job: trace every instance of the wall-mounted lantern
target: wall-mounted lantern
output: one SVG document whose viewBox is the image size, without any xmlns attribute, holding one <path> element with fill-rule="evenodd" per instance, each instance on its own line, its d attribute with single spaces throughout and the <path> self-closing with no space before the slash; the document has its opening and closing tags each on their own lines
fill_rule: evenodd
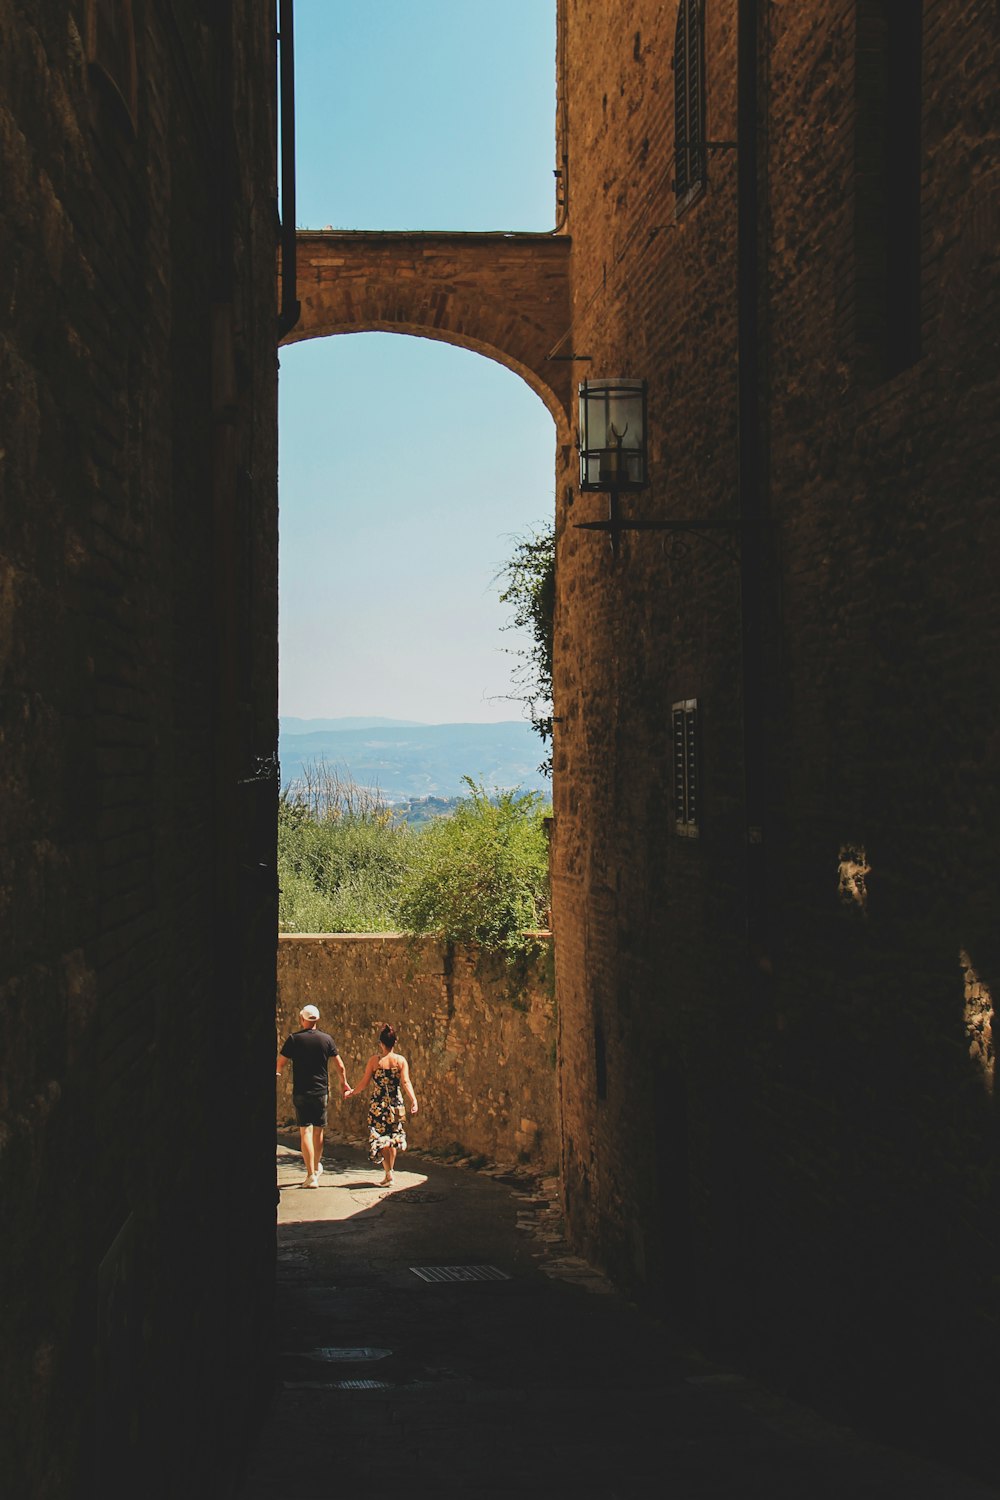
<svg viewBox="0 0 1000 1500">
<path fill-rule="evenodd" d="M 648 487 L 646 381 L 619 378 L 584 381 L 579 388 L 580 491 L 606 493 L 609 498 L 608 520 L 575 522 L 576 529 L 608 532 L 612 553 L 616 556 L 622 531 L 657 531 L 701 535 L 729 557 L 738 558 L 738 549 L 714 541 L 704 533 L 719 531 L 742 532 L 740 518 L 654 520 L 621 518 L 618 496 Z"/>
<path fill-rule="evenodd" d="M 617 553 L 620 526 L 618 500 L 620 493 L 642 490 L 648 483 L 646 444 L 646 383 L 642 380 L 620 378 L 584 381 L 579 388 L 580 490 L 587 492 L 607 493 L 609 497 L 609 517 L 607 523 L 590 523 L 591 529 L 609 530 L 612 552 Z"/>
<path fill-rule="evenodd" d="M 585 380 L 579 387 L 580 487 L 584 491 L 605 493 L 640 490 L 647 485 L 646 434 L 646 383 L 640 379 Z"/>
</svg>

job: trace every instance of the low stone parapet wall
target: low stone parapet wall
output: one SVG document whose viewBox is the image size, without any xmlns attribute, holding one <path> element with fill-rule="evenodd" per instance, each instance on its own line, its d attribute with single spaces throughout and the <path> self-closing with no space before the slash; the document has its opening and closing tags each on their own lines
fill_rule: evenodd
<svg viewBox="0 0 1000 1500">
<path fill-rule="evenodd" d="M 333 1035 L 353 1085 L 376 1048 L 377 1032 L 387 1020 L 398 1030 L 398 1049 L 407 1057 L 420 1108 L 417 1117 L 407 1119 L 408 1142 L 414 1150 L 449 1151 L 552 1170 L 559 1159 L 555 1061 L 555 1012 L 551 980 L 551 939 L 543 938 L 543 954 L 515 978 L 502 962 L 435 939 L 412 940 L 398 934 L 282 935 L 278 945 L 277 1043 L 298 1027 L 298 1011 L 308 1003 L 320 1010 L 320 1027 Z M 332 1089 L 329 1125 L 331 1139 L 367 1140 L 367 1097 L 340 1102 Z M 283 1128 L 294 1119 L 288 1074 L 278 1083 L 277 1122 Z"/>
</svg>

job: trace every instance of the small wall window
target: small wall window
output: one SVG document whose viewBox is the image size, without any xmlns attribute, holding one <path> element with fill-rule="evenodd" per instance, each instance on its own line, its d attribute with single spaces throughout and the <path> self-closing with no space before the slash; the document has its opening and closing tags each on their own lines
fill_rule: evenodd
<svg viewBox="0 0 1000 1500">
<path fill-rule="evenodd" d="M 700 832 L 700 743 L 698 702 L 695 698 L 674 703 L 672 707 L 672 742 L 674 807 L 676 832 L 682 837 L 697 838 Z"/>
<path fill-rule="evenodd" d="M 701 191 L 706 182 L 704 28 L 704 0 L 680 0 L 676 26 L 673 62 L 674 84 L 674 188 L 679 209 L 683 207 Z"/>
<path fill-rule="evenodd" d="M 886 378 L 914 363 L 920 357 L 921 285 L 921 230 L 922 0 L 859 0 L 857 11 L 855 150 L 855 235 L 857 338 L 861 351 L 867 351 L 875 378 Z"/>
<path fill-rule="evenodd" d="M 594 1027 L 594 1044 L 596 1093 L 598 1100 L 607 1100 L 607 1064 L 605 1039 L 602 1025 L 598 1020 Z"/>
<path fill-rule="evenodd" d="M 137 117 L 137 69 L 132 0 L 88 0 L 86 40 L 88 63 L 110 88 L 127 115 L 129 123 L 134 131 Z"/>
</svg>

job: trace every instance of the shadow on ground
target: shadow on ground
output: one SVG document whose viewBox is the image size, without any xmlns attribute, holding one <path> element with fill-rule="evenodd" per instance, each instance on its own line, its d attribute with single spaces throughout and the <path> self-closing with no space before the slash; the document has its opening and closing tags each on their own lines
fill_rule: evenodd
<svg viewBox="0 0 1000 1500">
<path fill-rule="evenodd" d="M 408 1156 L 392 1190 L 383 1189 L 361 1152 L 344 1146 L 327 1155 L 319 1189 L 304 1189 L 299 1156 L 279 1146 L 277 1379 L 273 1412 L 249 1464 L 242 1500 L 331 1500 L 353 1487 L 397 1490 L 415 1497 L 573 1496 L 575 1500 L 622 1500 L 640 1493 L 686 1500 L 756 1497 L 774 1500 L 970 1500 L 996 1493 L 976 1482 L 869 1442 L 708 1362 L 614 1293 L 605 1281 L 566 1252 L 551 1185 L 524 1174 L 472 1172 Z"/>
</svg>

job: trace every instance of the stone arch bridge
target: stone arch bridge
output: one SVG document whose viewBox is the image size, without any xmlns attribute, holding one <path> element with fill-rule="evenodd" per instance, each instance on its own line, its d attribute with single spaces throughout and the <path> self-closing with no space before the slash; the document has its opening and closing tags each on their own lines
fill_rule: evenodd
<svg viewBox="0 0 1000 1500">
<path fill-rule="evenodd" d="M 448 342 L 492 358 L 521 376 L 547 406 L 557 426 L 557 443 L 570 442 L 572 363 L 548 357 L 570 329 L 569 238 L 552 234 L 337 231 L 300 231 L 297 236 L 297 295 L 301 303 L 301 318 L 282 343 L 350 332 L 383 331 L 422 336 Z"/>
</svg>

